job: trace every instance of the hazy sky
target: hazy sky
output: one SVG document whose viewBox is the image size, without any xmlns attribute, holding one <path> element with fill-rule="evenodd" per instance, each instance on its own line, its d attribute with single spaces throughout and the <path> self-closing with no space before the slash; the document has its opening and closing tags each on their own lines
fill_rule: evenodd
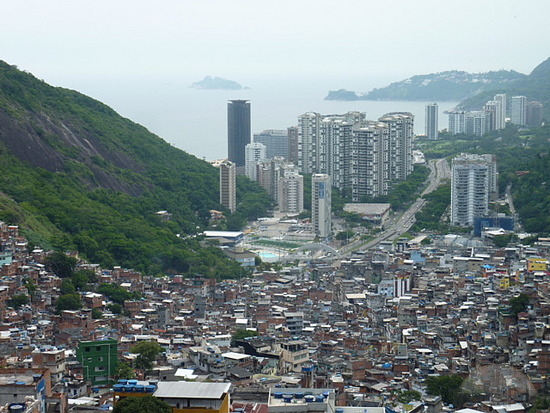
<svg viewBox="0 0 550 413">
<path fill-rule="evenodd" d="M 34 74 L 52 84 L 77 88 L 80 81 L 99 81 L 103 78 L 120 76 L 134 78 L 186 76 L 200 79 L 206 75 L 219 76 L 246 83 L 247 77 L 293 75 L 342 79 L 343 88 L 347 79 L 361 75 L 396 80 L 414 75 L 454 69 L 476 72 L 500 69 L 513 69 L 526 74 L 550 55 L 549 0 L 470 0 L 456 1 L 428 0 L 358 1 L 294 0 L 147 0 L 19 0 L 3 2 L 1 9 L 0 40 L 0 58 Z"/>
</svg>

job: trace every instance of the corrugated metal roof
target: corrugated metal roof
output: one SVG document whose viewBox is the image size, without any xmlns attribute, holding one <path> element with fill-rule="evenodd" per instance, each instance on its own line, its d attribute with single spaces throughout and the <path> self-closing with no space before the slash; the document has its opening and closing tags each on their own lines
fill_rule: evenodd
<svg viewBox="0 0 550 413">
<path fill-rule="evenodd" d="M 229 383 L 206 383 L 184 382 L 158 382 L 157 390 L 153 393 L 155 397 L 168 398 L 192 398 L 199 399 L 197 398 L 212 399 L 221 399 L 223 395 L 229 391 L 231 384 Z"/>
</svg>

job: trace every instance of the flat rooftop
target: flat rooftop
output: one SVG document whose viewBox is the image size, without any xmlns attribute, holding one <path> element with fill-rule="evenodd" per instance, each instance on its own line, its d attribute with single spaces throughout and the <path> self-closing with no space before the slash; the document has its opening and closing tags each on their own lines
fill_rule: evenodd
<svg viewBox="0 0 550 413">
<path fill-rule="evenodd" d="M 157 382 L 157 389 L 154 393 L 154 397 L 167 398 L 176 398 L 199 399 L 214 399 L 218 400 L 222 398 L 224 394 L 228 393 L 231 385 L 230 383 L 214 383 L 192 382 Z"/>
</svg>

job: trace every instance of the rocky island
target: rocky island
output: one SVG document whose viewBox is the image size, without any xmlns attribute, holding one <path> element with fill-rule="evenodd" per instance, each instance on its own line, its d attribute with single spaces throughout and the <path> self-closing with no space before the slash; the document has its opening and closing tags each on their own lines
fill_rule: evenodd
<svg viewBox="0 0 550 413">
<path fill-rule="evenodd" d="M 203 80 L 196 82 L 191 85 L 192 88 L 206 90 L 239 90 L 246 88 L 234 81 L 221 78 L 217 77 L 206 76 Z"/>
</svg>

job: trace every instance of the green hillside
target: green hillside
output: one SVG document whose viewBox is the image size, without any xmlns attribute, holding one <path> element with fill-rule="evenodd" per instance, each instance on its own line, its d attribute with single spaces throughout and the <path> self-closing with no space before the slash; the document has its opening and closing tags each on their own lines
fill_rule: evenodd
<svg viewBox="0 0 550 413">
<path fill-rule="evenodd" d="M 193 234 L 208 225 L 209 209 L 224 210 L 219 204 L 218 173 L 216 168 L 170 145 L 141 126 L 122 117 L 106 105 L 74 91 L 52 86 L 0 60 L 0 220 L 20 225 L 31 242 L 44 248 L 75 249 L 92 262 L 98 262 L 105 266 L 120 265 L 151 273 L 169 272 L 198 273 L 210 276 L 231 276 L 240 273 L 236 263 L 227 261 L 217 248 L 200 248 L 197 239 L 184 235 Z M 238 182 L 238 202 L 244 207 L 229 221 L 240 222 L 249 215 L 262 214 L 272 205 L 266 194 L 258 185 L 244 180 Z M 162 221 L 156 214 L 160 209 L 172 213 L 172 221 Z"/>
<path fill-rule="evenodd" d="M 528 75 L 522 78 L 516 80 L 505 85 L 499 85 L 498 88 L 492 88 L 484 91 L 484 92 L 463 101 L 460 106 L 468 110 L 480 109 L 487 101 L 492 99 L 495 94 L 500 93 L 505 93 L 511 96 L 517 96 L 521 95 L 525 96 L 530 100 L 536 100 L 542 102 L 544 106 L 544 111 L 547 118 L 550 113 L 550 57 L 540 64 Z"/>
</svg>

